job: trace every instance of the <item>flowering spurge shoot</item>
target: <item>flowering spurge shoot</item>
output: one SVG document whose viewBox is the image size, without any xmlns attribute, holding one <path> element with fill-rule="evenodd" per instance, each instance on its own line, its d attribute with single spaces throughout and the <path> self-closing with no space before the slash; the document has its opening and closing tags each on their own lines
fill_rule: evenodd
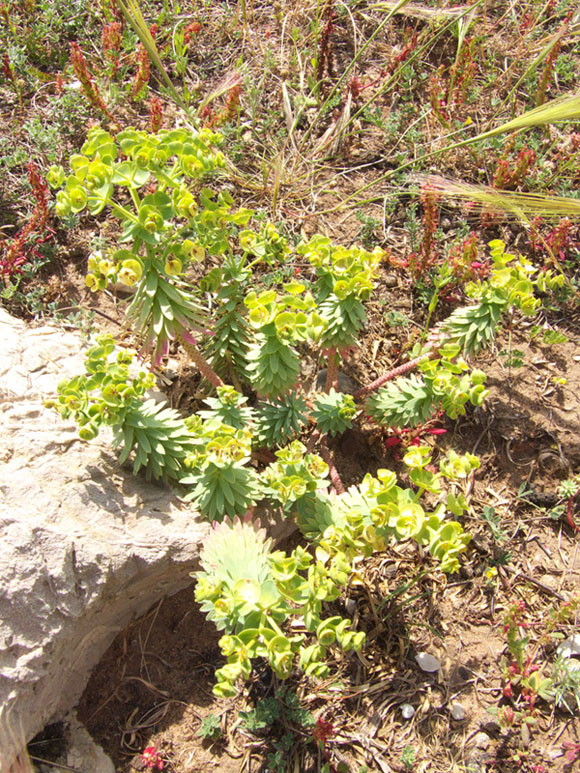
<svg viewBox="0 0 580 773">
<path fill-rule="evenodd" d="M 190 473 L 181 478 L 181 484 L 193 488 L 183 497 L 187 501 L 191 501 L 204 517 L 209 520 L 221 522 L 226 515 L 233 517 L 239 513 L 244 513 L 256 503 L 261 494 L 257 473 L 249 464 L 251 451 L 252 435 L 250 429 L 237 429 L 221 422 L 215 406 L 212 411 L 205 412 L 211 416 L 205 422 L 198 416 L 189 417 L 186 423 L 195 439 L 195 450 L 186 457 L 185 464 Z M 241 409 L 242 416 L 245 399 L 235 393 L 240 400 L 238 406 L 230 405 L 232 412 Z M 220 401 L 228 399 L 227 390 L 232 388 L 225 388 L 220 395 Z"/>
<path fill-rule="evenodd" d="M 421 377 L 414 374 L 408 377 L 398 379 L 379 389 L 377 393 L 368 398 L 365 404 L 365 411 L 382 425 L 394 427 L 412 427 L 429 419 L 436 409 L 443 410 L 452 420 L 465 413 L 465 406 L 468 402 L 477 406 L 481 405 L 488 393 L 484 386 L 486 375 L 480 370 L 469 371 L 468 366 L 464 359 L 457 356 L 460 347 L 449 344 L 439 350 L 447 356 L 434 359 L 425 359 L 418 367 L 422 373 Z"/>
<path fill-rule="evenodd" d="M 204 327 L 203 313 L 193 291 L 183 278 L 188 264 L 203 258 L 206 246 L 214 254 L 227 248 L 230 231 L 246 223 L 251 213 L 245 210 L 231 213 L 231 198 L 226 194 L 215 195 L 208 189 L 202 189 L 199 200 L 189 188 L 224 166 L 224 157 L 216 148 L 222 138 L 208 130 L 198 132 L 181 129 L 150 134 L 130 128 L 121 132 L 115 137 L 95 126 L 79 153 L 70 158 L 71 174 L 67 175 L 62 167 L 52 167 L 49 174 L 49 184 L 58 189 L 56 215 L 80 214 L 85 208 L 94 216 L 109 206 L 121 222 L 122 235 L 119 241 L 128 245 L 123 249 L 112 249 L 94 257 L 86 283 L 92 291 L 105 289 L 110 283 L 121 282 L 137 289 L 126 317 L 135 326 L 144 350 L 152 353 L 153 361 L 158 363 L 173 339 L 184 339 L 191 346 L 196 346 L 190 332 Z"/>
<path fill-rule="evenodd" d="M 218 398 L 207 398 L 204 403 L 209 406 L 209 410 L 198 411 L 198 416 L 206 422 L 206 427 L 216 426 L 220 428 L 224 424 L 237 430 L 248 428 L 254 420 L 256 413 L 254 409 L 247 406 L 248 399 L 239 393 L 231 386 L 217 387 Z"/>
<path fill-rule="evenodd" d="M 252 338 L 252 332 L 248 319 L 248 310 L 244 302 L 252 277 L 252 266 L 262 261 L 270 265 L 286 261 L 290 253 L 287 240 L 279 235 L 271 222 L 261 226 L 260 233 L 250 230 L 242 230 L 238 236 L 238 242 L 242 255 L 225 254 L 222 266 L 213 268 L 201 283 L 202 290 L 211 294 L 216 307 L 212 317 L 212 329 L 205 346 L 205 352 L 211 365 L 218 374 L 234 384 L 241 391 L 241 382 L 249 382 L 248 361 L 248 351 Z M 212 219 L 216 214 L 215 210 L 205 208 L 203 216 L 206 228 L 210 212 Z M 214 247 L 207 238 L 204 244 L 212 254 Z M 228 248 L 221 244 L 222 252 Z"/>
<path fill-rule="evenodd" d="M 224 634 L 220 640 L 220 647 L 228 662 L 216 672 L 215 694 L 220 696 L 235 695 L 237 680 L 249 677 L 254 658 L 265 658 L 278 676 L 284 679 L 289 676 L 297 660 L 300 668 L 310 675 L 325 676 L 329 669 L 325 662 L 327 647 L 336 644 L 346 651 L 360 649 L 364 642 L 364 633 L 350 631 L 350 621 L 335 616 L 324 620 L 320 617 L 322 602 L 335 600 L 348 580 L 351 567 L 343 560 L 321 563 L 300 546 L 288 555 L 281 551 L 271 552 L 271 541 L 259 527 L 259 523 L 245 523 L 236 518 L 216 526 L 204 545 L 200 559 L 202 570 L 194 575 L 197 580 L 195 594 L 201 608 Z M 302 623 L 303 632 L 287 635 L 282 628 L 292 619 Z M 309 643 L 308 632 L 314 633 L 314 643 Z"/>
<path fill-rule="evenodd" d="M 541 292 L 563 286 L 564 278 L 560 275 L 554 276 L 551 271 L 540 272 L 524 257 L 505 253 L 505 245 L 500 239 L 490 242 L 493 267 L 490 277 L 485 281 L 471 282 L 464 288 L 467 295 L 477 301 L 477 305 L 458 309 L 451 314 L 440 327 L 438 332 L 448 341 L 457 343 L 466 354 L 473 354 L 492 340 L 498 323 L 502 315 L 513 308 L 527 315 L 533 314 L 542 303 L 534 294 L 535 289 Z"/>
<path fill-rule="evenodd" d="M 285 295 L 278 295 L 273 289 L 258 294 L 251 290 L 244 301 L 249 310 L 248 321 L 254 332 L 254 338 L 248 349 L 248 372 L 251 383 L 260 395 L 271 399 L 281 397 L 296 387 L 300 372 L 300 361 L 295 345 L 308 341 L 329 351 L 329 370 L 336 372 L 335 352 L 353 346 L 366 318 L 362 301 L 368 297 L 373 286 L 372 281 L 383 253 L 380 249 L 371 253 L 356 247 L 349 249 L 333 246 L 327 237 L 317 236 L 297 247 L 297 253 L 307 258 L 317 271 L 312 293 L 300 282 L 291 282 L 284 286 Z M 249 236 L 250 231 L 240 234 L 240 243 L 243 248 L 267 255 L 266 242 Z M 285 244 L 282 249 L 285 256 L 287 248 Z M 269 233 L 269 242 L 275 238 Z"/>
<path fill-rule="evenodd" d="M 302 532 L 317 546 L 316 555 L 321 560 L 343 554 L 349 562 L 359 555 L 369 555 L 378 550 L 383 550 L 391 539 L 402 540 L 413 539 L 439 560 L 441 570 L 449 573 L 459 569 L 458 555 L 465 551 L 470 538 L 463 530 L 460 524 L 447 518 L 447 510 L 456 513 L 465 505 L 465 499 L 442 491 L 441 478 L 449 478 L 454 482 L 457 476 L 456 467 L 466 476 L 479 466 L 477 458 L 469 454 L 463 457 L 454 456 L 450 461 L 451 469 L 442 465 L 440 473 L 433 473 L 428 467 L 431 461 L 429 448 L 415 447 L 405 455 L 404 462 L 409 468 L 409 477 L 415 489 L 396 486 L 396 474 L 389 470 L 378 470 L 376 478 L 368 474 L 358 487 L 353 487 L 342 496 L 331 495 L 320 491 L 297 502 L 296 517 Z M 419 501 L 426 490 L 441 499 L 432 512 L 427 512 Z"/>
<path fill-rule="evenodd" d="M 141 370 L 133 377 L 130 367 L 136 353 L 128 350 L 115 350 L 115 343 L 111 336 L 98 336 L 97 344 L 88 350 L 86 358 L 86 374 L 60 383 L 58 389 L 58 400 L 46 403 L 57 409 L 63 418 L 73 417 L 80 427 L 79 434 L 83 440 L 89 440 L 97 436 L 100 427 L 104 425 L 112 426 L 116 445 L 122 446 L 119 462 L 124 463 L 134 452 L 133 472 L 137 472 L 144 467 L 148 478 L 153 478 L 176 481 L 185 473 L 185 458 L 194 448 L 194 438 L 177 412 L 151 400 L 144 400 L 147 391 L 155 386 L 153 375 Z"/>
<path fill-rule="evenodd" d="M 386 253 L 378 247 L 372 253 L 357 247 L 349 248 L 334 246 L 327 237 L 316 235 L 309 242 L 298 244 L 297 253 L 304 256 L 315 268 L 317 277 L 314 288 L 318 311 L 325 323 L 319 338 L 320 346 L 328 352 L 328 374 L 327 383 L 330 388 L 336 380 L 337 360 L 336 354 L 355 345 L 359 334 L 365 324 L 366 318 L 363 301 L 368 299 L 373 288 L 373 280 L 377 274 L 379 263 Z"/>
<path fill-rule="evenodd" d="M 252 230 L 245 230 L 239 233 L 240 246 L 246 254 L 262 259 L 269 265 L 273 265 L 286 262 L 290 258 L 291 252 L 287 239 L 279 234 L 274 225 L 269 222 L 265 222 L 261 227 L 259 233 Z"/>
<path fill-rule="evenodd" d="M 323 327 L 323 322 L 315 309 L 315 300 L 310 292 L 305 293 L 305 285 L 295 282 L 284 285 L 285 294 L 279 297 L 273 289 L 258 293 L 250 290 L 244 302 L 249 310 L 249 323 L 254 331 L 254 342 L 249 346 L 247 355 L 249 379 L 258 393 L 267 398 L 277 398 L 288 392 L 296 386 L 300 372 L 300 358 L 293 344 L 311 339 L 316 335 L 316 331 Z"/>
<path fill-rule="evenodd" d="M 252 276 L 252 271 L 246 264 L 246 257 L 226 256 L 221 267 L 214 267 L 201 282 L 201 290 L 210 293 L 215 303 L 215 310 L 212 316 L 212 335 L 207 338 L 204 350 L 205 355 L 215 372 L 229 382 L 234 383 L 240 389 L 239 382 L 247 379 L 246 351 L 250 340 L 250 332 L 243 302 L 248 284 Z"/>
<path fill-rule="evenodd" d="M 466 362 L 459 356 L 460 352 L 471 355 L 492 341 L 501 316 L 515 309 L 529 316 L 537 311 L 542 302 L 534 294 L 536 290 L 542 293 L 563 286 L 563 276 L 554 276 L 551 271 L 539 271 L 523 257 L 505 253 L 505 243 L 497 240 L 490 243 L 493 268 L 488 279 L 469 283 L 465 289 L 467 295 L 477 301 L 475 305 L 457 309 L 431 333 L 426 346 L 413 349 L 414 367 L 420 370 L 421 374 L 398 378 L 382 387 L 365 401 L 365 411 L 382 424 L 395 427 L 412 427 L 427 420 L 435 409 L 444 410 L 452 419 L 464 413 L 466 404 L 481 405 L 487 393 L 484 387 L 485 375 L 480 370 L 469 371 Z M 374 386 L 379 387 L 381 379 Z"/>
<path fill-rule="evenodd" d="M 296 440 L 287 446 L 275 452 L 278 460 L 267 467 L 262 474 L 262 479 L 265 495 L 280 504 L 288 514 L 292 512 L 294 504 L 303 498 L 314 494 L 319 490 L 327 487 L 328 466 L 321 457 L 315 454 L 306 453 L 307 449 L 303 444 Z"/>
<path fill-rule="evenodd" d="M 316 397 L 312 414 L 317 423 L 319 429 L 323 434 L 328 433 L 334 436 L 342 433 L 347 429 L 352 428 L 352 421 L 357 413 L 357 409 L 352 396 L 340 392 L 336 392 L 332 387 L 329 392 L 325 394 L 321 394 Z"/>
</svg>

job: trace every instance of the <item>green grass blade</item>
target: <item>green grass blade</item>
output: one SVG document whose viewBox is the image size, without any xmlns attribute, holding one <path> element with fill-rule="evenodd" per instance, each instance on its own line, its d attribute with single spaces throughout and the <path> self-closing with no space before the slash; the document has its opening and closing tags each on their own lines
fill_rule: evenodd
<svg viewBox="0 0 580 773">
<path fill-rule="evenodd" d="M 580 94 L 574 93 L 557 99 L 535 108 L 495 128 L 466 139 L 430 152 L 409 161 L 377 178 L 343 200 L 340 204 L 333 208 L 319 213 L 326 214 L 343 208 L 347 205 L 351 207 L 357 206 L 384 198 L 384 194 L 363 200 L 359 198 L 360 194 L 383 182 L 393 178 L 401 172 L 426 160 L 459 148 L 468 146 L 486 139 L 503 134 L 521 131 L 528 128 L 543 126 L 559 122 L 575 121 L 580 119 Z"/>
<path fill-rule="evenodd" d="M 175 103 L 191 118 L 189 111 L 183 100 L 175 88 L 162 62 L 155 42 L 150 32 L 149 27 L 143 16 L 137 0 L 117 0 L 117 4 L 128 22 L 135 32 L 146 51 L 151 61 L 155 66 L 163 79 Z"/>
<path fill-rule="evenodd" d="M 440 196 L 455 199 L 460 199 L 477 203 L 483 207 L 510 214 L 517 218 L 526 220 L 533 217 L 540 216 L 547 220 L 556 220 L 566 217 L 580 222 L 580 200 L 544 194 L 498 190 L 489 186 L 470 184 L 433 175 L 416 175 L 411 179 L 421 186 L 425 185 Z"/>
<path fill-rule="evenodd" d="M 329 105 L 334 97 L 340 90 L 349 75 L 361 57 L 395 14 L 401 8 L 409 2 L 409 0 L 399 0 L 393 8 L 370 36 L 357 54 L 351 61 L 343 73 L 329 93 L 324 102 L 319 109 L 317 114 L 303 138 L 300 148 L 302 150 L 309 137 L 313 130 L 317 125 L 322 115 Z"/>
</svg>

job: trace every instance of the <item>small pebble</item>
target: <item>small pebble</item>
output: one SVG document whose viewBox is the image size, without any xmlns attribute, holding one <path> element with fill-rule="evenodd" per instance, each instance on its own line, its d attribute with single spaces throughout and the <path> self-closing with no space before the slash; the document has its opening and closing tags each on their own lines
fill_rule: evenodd
<svg viewBox="0 0 580 773">
<path fill-rule="evenodd" d="M 384 278 L 384 283 L 386 287 L 391 288 L 395 287 L 398 285 L 398 281 L 396 275 L 392 274 L 387 274 Z"/>
<path fill-rule="evenodd" d="M 345 601 L 345 608 L 348 614 L 351 616 L 354 614 L 356 607 L 356 602 L 355 600 L 351 598 L 347 598 Z"/>
<path fill-rule="evenodd" d="M 464 719 L 466 715 L 466 712 L 463 706 L 459 703 L 453 703 L 450 707 L 450 712 L 453 719 L 459 721 Z"/>
<path fill-rule="evenodd" d="M 179 364 L 176 358 L 169 358 L 163 370 L 163 374 L 167 379 L 174 380 L 178 377 L 179 373 Z"/>
<path fill-rule="evenodd" d="M 423 671 L 431 673 L 439 671 L 441 668 L 441 662 L 436 658 L 428 653 L 424 652 L 419 652 L 415 657 L 416 662 Z"/>
<path fill-rule="evenodd" d="M 488 735 L 481 731 L 474 735 L 473 742 L 477 749 L 487 750 L 490 744 L 490 739 Z"/>
<path fill-rule="evenodd" d="M 580 633 L 576 633 L 569 637 L 560 644 L 557 649 L 557 654 L 565 658 L 568 658 L 574 655 L 580 655 Z"/>
<path fill-rule="evenodd" d="M 413 706 L 407 703 L 401 705 L 401 711 L 403 718 L 407 720 L 412 718 L 415 714 L 415 710 Z"/>
</svg>

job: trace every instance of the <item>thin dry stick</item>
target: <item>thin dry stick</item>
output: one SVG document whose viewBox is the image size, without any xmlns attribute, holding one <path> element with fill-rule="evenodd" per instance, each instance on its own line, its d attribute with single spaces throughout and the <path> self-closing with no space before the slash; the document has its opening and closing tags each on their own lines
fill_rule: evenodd
<svg viewBox="0 0 580 773">
<path fill-rule="evenodd" d="M 515 575 L 514 580 L 519 578 L 534 585 L 548 594 L 554 596 L 564 603 L 569 601 L 559 593 L 543 583 L 528 575 L 520 572 L 516 569 L 506 565 L 501 567 L 501 569 L 511 574 Z"/>
</svg>

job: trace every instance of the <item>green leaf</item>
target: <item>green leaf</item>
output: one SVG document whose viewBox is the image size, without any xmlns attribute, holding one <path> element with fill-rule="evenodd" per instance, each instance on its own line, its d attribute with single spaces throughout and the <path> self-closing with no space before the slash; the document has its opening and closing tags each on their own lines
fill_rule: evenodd
<svg viewBox="0 0 580 773">
<path fill-rule="evenodd" d="M 115 165 L 112 183 L 134 189 L 141 187 L 149 181 L 150 173 L 148 170 L 141 168 L 135 163 L 130 161 L 126 161 Z"/>
<path fill-rule="evenodd" d="M 114 190 L 113 185 L 107 182 L 100 187 L 92 189 L 88 197 L 88 210 L 93 215 L 99 214 L 110 201 Z"/>
</svg>

